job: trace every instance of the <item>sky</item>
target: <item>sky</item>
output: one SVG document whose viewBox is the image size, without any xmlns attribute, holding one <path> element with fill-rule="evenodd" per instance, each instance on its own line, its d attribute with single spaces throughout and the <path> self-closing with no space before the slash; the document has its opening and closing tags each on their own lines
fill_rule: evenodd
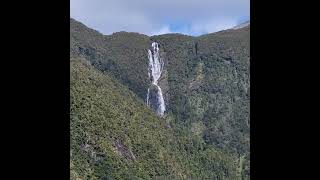
<svg viewBox="0 0 320 180">
<path fill-rule="evenodd" d="M 169 33 L 180 33 L 188 35 L 196 36 L 231 28 L 241 23 L 250 19 L 250 0 L 70 0 L 70 16 L 75 19 L 96 30 L 106 35 L 121 31 L 136 32 L 150 36 Z"/>
</svg>

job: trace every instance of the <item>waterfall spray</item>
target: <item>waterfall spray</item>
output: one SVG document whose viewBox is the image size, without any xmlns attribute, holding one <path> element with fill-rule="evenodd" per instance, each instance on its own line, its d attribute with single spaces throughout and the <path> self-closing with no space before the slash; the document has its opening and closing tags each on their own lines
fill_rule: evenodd
<svg viewBox="0 0 320 180">
<path fill-rule="evenodd" d="M 158 80 L 160 79 L 164 66 L 164 62 L 163 62 L 162 58 L 160 58 L 159 48 L 159 44 L 155 42 L 151 43 L 152 49 L 148 49 L 148 57 L 149 61 L 148 74 L 151 81 L 153 85 L 157 87 L 157 96 L 156 111 L 158 115 L 163 116 L 166 109 L 165 110 L 165 105 L 163 96 L 161 88 L 158 84 Z M 149 101 L 150 95 L 150 88 L 148 88 L 147 99 L 146 101 L 148 106 L 150 106 L 150 99 Z"/>
</svg>

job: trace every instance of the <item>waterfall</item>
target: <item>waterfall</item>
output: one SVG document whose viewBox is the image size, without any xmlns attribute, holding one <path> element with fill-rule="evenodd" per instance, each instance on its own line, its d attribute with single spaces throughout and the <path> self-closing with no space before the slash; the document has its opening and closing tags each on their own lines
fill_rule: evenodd
<svg viewBox="0 0 320 180">
<path fill-rule="evenodd" d="M 163 116 L 166 109 L 165 108 L 165 104 L 161 88 L 158 84 L 158 80 L 160 79 L 163 69 L 164 65 L 164 63 L 161 57 L 160 58 L 159 48 L 159 44 L 155 42 L 151 43 L 152 49 L 148 49 L 148 54 L 149 64 L 148 71 L 148 75 L 153 86 L 157 87 L 156 100 L 157 102 L 154 103 L 154 107 L 158 115 Z M 150 100 L 150 88 L 149 86 L 148 90 L 146 102 L 149 107 L 150 107 L 152 102 Z"/>
<path fill-rule="evenodd" d="M 147 106 L 149 106 L 149 97 L 150 89 L 148 87 L 147 97 L 147 101 L 146 99 Z"/>
</svg>

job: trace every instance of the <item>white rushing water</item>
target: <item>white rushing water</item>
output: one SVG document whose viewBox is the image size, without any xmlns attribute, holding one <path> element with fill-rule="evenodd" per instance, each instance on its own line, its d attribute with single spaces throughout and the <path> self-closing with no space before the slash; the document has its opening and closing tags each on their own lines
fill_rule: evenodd
<svg viewBox="0 0 320 180">
<path fill-rule="evenodd" d="M 149 62 L 148 75 L 152 82 L 152 84 L 156 86 L 158 91 L 157 92 L 157 100 L 156 111 L 158 115 L 163 116 L 166 109 L 165 110 L 165 105 L 163 96 L 162 91 L 159 85 L 158 86 L 158 81 L 161 76 L 163 70 L 164 64 L 164 63 L 161 57 L 160 59 L 159 48 L 159 44 L 155 42 L 153 42 L 151 46 L 152 46 L 152 50 L 148 49 L 148 56 Z M 148 88 L 147 99 L 147 105 L 150 106 L 150 100 L 149 102 L 150 94 L 149 96 L 150 90 L 150 88 Z"/>
<path fill-rule="evenodd" d="M 150 91 L 148 87 L 147 98 L 147 102 L 146 100 L 147 106 L 149 106 L 149 95 Z"/>
</svg>

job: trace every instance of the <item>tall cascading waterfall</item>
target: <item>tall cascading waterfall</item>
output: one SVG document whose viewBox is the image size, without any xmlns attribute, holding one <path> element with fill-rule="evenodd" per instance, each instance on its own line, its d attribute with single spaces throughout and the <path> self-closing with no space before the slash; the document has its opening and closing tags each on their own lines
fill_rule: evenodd
<svg viewBox="0 0 320 180">
<path fill-rule="evenodd" d="M 150 86 L 148 89 L 146 102 L 149 107 L 152 106 L 156 111 L 159 116 L 163 116 L 166 109 L 164 100 L 161 88 L 158 84 L 158 81 L 161 76 L 164 67 L 164 63 L 162 58 L 160 56 L 159 48 L 159 44 L 156 42 L 151 43 L 152 49 L 148 49 L 148 57 L 149 61 L 148 74 L 153 86 L 155 86 L 157 90 L 156 97 L 156 101 L 152 102 L 150 98 L 151 98 L 150 95 L 151 91 L 150 90 Z"/>
</svg>

